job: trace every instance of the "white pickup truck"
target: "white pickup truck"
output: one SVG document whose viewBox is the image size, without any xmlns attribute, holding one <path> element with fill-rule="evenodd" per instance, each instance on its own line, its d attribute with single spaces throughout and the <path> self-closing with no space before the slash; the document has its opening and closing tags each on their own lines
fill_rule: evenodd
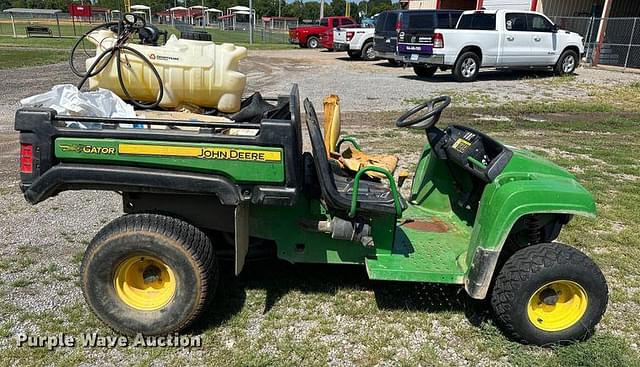
<svg viewBox="0 0 640 367">
<path fill-rule="evenodd" d="M 367 61 L 375 60 L 376 56 L 373 47 L 373 41 L 375 30 L 375 28 L 346 28 L 342 29 L 338 28 L 333 31 L 333 47 L 334 51 L 346 51 L 351 58 L 356 59 L 361 59 Z"/>
<path fill-rule="evenodd" d="M 465 11 L 460 18 L 455 29 L 435 29 L 432 38 L 428 40 L 430 44 L 398 44 L 397 60 L 413 66 L 417 76 L 430 77 L 435 73 L 438 67 L 442 70 L 451 69 L 456 81 L 475 81 L 480 67 L 522 68 L 552 67 L 557 75 L 571 74 L 578 65 L 584 52 L 583 38 L 579 34 L 560 29 L 545 16 L 536 12 L 503 10 L 485 11 Z"/>
</svg>

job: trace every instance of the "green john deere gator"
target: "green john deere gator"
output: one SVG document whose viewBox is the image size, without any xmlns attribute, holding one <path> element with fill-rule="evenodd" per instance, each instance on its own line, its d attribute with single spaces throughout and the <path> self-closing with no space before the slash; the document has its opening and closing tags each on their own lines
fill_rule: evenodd
<svg viewBox="0 0 640 367">
<path fill-rule="evenodd" d="M 274 108 L 255 123 L 205 123 L 171 120 L 148 120 L 141 123 L 154 126 L 171 125 L 171 129 L 135 129 L 123 127 L 142 120 L 62 116 L 49 109 L 20 108 L 14 125 L 21 135 L 21 187 L 27 200 L 34 205 L 64 190 L 98 189 L 122 192 L 124 215 L 105 226 L 87 247 L 80 270 L 81 286 L 87 303 L 100 319 L 120 333 L 153 335 L 177 332 L 194 322 L 215 292 L 218 276 L 218 254 L 221 249 L 232 249 L 235 274 L 240 273 L 253 240 L 276 247 L 278 258 L 294 263 L 360 264 L 374 280 L 459 284 L 473 299 L 488 299 L 497 323 L 508 336 L 521 342 L 541 345 L 588 338 L 606 310 L 608 290 L 604 276 L 592 260 L 576 249 L 554 241 L 574 215 L 595 216 L 593 196 L 567 171 L 529 152 L 507 146 L 474 129 L 458 125 L 439 128 L 436 123 L 451 99 L 442 96 L 412 109 L 395 121 L 398 128 L 424 129 L 426 142 L 415 171 L 409 198 L 401 196 L 390 166 L 364 165 L 355 172 L 341 164 L 341 146 L 347 143 L 351 155 L 364 154 L 352 137 L 339 138 L 339 118 L 323 136 L 313 105 L 306 99 L 304 106 L 312 151 L 304 153 L 298 89 L 295 85 L 289 95 L 270 100 Z M 254 134 L 229 134 L 225 131 L 236 128 L 253 130 Z M 73 123 L 85 124 L 89 129 L 73 128 Z"/>
</svg>

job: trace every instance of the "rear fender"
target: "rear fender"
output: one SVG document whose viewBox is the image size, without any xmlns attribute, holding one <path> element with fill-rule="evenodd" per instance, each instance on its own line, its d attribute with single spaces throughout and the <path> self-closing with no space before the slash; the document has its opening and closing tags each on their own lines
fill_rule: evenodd
<svg viewBox="0 0 640 367">
<path fill-rule="evenodd" d="M 524 216 L 532 214 L 560 214 L 581 215 L 595 218 L 596 210 L 592 195 L 573 178 L 549 175 L 531 174 L 515 174 L 501 176 L 486 187 L 481 199 L 474 226 L 465 263 L 469 264 L 465 277 L 465 289 L 472 298 L 481 299 L 486 297 L 496 266 L 499 256 L 508 237 L 515 223 Z"/>
</svg>

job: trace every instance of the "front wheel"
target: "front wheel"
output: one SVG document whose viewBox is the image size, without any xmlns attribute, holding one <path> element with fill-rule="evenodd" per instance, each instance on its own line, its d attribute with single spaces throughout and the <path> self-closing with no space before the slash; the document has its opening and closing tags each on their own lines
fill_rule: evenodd
<svg viewBox="0 0 640 367">
<path fill-rule="evenodd" d="M 436 72 L 438 67 L 434 66 L 416 65 L 415 64 L 413 68 L 415 73 L 415 74 L 420 77 L 429 77 L 433 76 Z"/>
<path fill-rule="evenodd" d="M 452 70 L 453 75 L 456 80 L 462 82 L 470 82 L 475 80 L 478 74 L 480 66 L 480 59 L 476 53 L 472 52 L 465 52 L 457 59 L 455 64 Z"/>
<path fill-rule="evenodd" d="M 561 76 L 570 74 L 574 72 L 578 64 L 578 56 L 573 50 L 567 50 L 562 53 L 555 66 L 554 65 L 554 70 L 555 74 Z"/>
<path fill-rule="evenodd" d="M 490 298 L 496 320 L 507 335 L 520 342 L 541 345 L 582 340 L 590 336 L 595 326 L 601 319 L 606 309 L 608 297 L 608 289 L 605 278 L 596 264 L 584 254 L 576 249 L 559 243 L 544 243 L 527 247 L 518 251 L 507 260 L 497 276 Z"/>
<path fill-rule="evenodd" d="M 146 335 L 170 334 L 184 329 L 198 317 L 215 290 L 217 279 L 217 265 L 212 244 L 206 234 L 190 224 L 176 218 L 153 214 L 131 214 L 116 219 L 98 233 L 85 252 L 80 271 L 82 291 L 89 306 L 99 318 L 115 330 L 128 335 L 139 333 Z"/>
</svg>

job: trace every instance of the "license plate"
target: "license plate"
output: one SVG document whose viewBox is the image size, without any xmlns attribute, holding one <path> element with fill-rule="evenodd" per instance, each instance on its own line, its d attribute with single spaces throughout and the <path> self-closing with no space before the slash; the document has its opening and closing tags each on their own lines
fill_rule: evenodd
<svg viewBox="0 0 640 367">
<path fill-rule="evenodd" d="M 410 59 L 410 61 L 417 61 L 419 57 L 419 55 L 417 54 L 411 54 Z"/>
</svg>

